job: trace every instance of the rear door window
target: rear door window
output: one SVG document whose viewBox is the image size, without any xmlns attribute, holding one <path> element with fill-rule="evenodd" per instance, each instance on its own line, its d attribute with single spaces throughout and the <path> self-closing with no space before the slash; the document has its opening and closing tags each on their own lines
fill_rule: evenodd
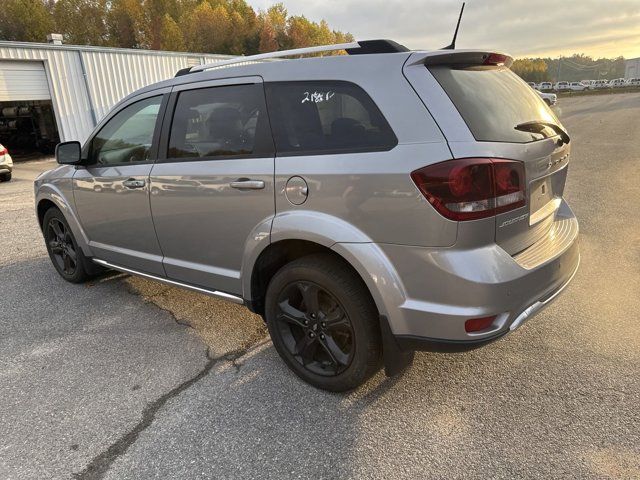
<svg viewBox="0 0 640 480">
<path fill-rule="evenodd" d="M 552 129 L 543 129 L 539 132 L 527 132 L 514 129 L 517 125 L 527 122 L 537 121 L 550 122 L 562 126 L 553 112 L 544 102 L 537 93 L 508 68 L 499 66 L 473 66 L 458 68 L 447 66 L 430 66 L 429 70 L 448 95 L 468 126 L 475 139 L 479 141 L 525 143 L 556 135 Z"/>
<path fill-rule="evenodd" d="M 323 154 L 389 150 L 397 144 L 397 138 L 386 120 L 371 98 L 359 87 L 353 83 L 340 81 L 308 81 L 303 82 L 277 82 L 265 84 L 273 134 L 278 155 Z"/>
<path fill-rule="evenodd" d="M 181 91 L 178 96 L 172 122 L 167 155 L 167 160 L 190 160 L 264 156 L 273 154 L 273 143 L 269 127 L 262 85 L 258 84 L 221 86 Z"/>
</svg>

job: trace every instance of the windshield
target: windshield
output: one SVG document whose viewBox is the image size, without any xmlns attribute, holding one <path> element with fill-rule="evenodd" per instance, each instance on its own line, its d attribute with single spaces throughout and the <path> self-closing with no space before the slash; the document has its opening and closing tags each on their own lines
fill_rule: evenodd
<svg viewBox="0 0 640 480">
<path fill-rule="evenodd" d="M 516 130 L 516 126 L 526 122 L 536 121 L 554 123 L 561 126 L 559 120 L 538 94 L 508 68 L 501 66 L 470 66 L 461 68 L 449 66 L 430 66 L 429 70 L 447 93 L 468 126 L 477 141 L 526 143 L 557 135 L 552 129 L 544 129 L 535 132 Z"/>
</svg>

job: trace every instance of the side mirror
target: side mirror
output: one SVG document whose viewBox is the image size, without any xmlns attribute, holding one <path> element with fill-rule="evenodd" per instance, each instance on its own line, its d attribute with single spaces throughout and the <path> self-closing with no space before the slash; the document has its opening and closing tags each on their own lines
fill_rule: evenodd
<svg viewBox="0 0 640 480">
<path fill-rule="evenodd" d="M 58 164 L 65 165 L 76 165 L 80 163 L 81 159 L 81 144 L 77 141 L 66 142 L 60 143 L 56 146 L 55 153 L 56 160 Z"/>
</svg>

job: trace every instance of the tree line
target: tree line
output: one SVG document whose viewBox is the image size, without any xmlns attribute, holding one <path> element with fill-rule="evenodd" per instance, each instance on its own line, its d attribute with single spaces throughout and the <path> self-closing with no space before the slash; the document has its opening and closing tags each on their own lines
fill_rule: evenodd
<svg viewBox="0 0 640 480">
<path fill-rule="evenodd" d="M 625 60 L 622 56 L 613 59 L 603 58 L 595 59 L 589 56 L 581 54 L 575 54 L 571 56 L 556 58 L 526 58 L 516 59 L 510 68 L 526 81 L 538 83 L 545 81 L 577 81 L 590 79 L 610 79 L 624 77 L 625 71 Z"/>
<path fill-rule="evenodd" d="M 282 3 L 276 4 L 264 11 L 256 11 L 243 0 L 2 0 L 0 10 L 0 40 L 44 42 L 48 33 L 62 33 L 65 42 L 70 44 L 241 55 L 246 55 L 293 48 L 354 41 L 352 35 L 331 29 L 326 21 L 314 22 L 303 16 L 290 16 Z"/>
</svg>

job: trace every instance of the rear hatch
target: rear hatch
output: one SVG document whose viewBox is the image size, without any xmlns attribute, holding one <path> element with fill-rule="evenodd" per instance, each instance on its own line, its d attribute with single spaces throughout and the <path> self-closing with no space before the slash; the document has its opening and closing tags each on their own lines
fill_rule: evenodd
<svg viewBox="0 0 640 480">
<path fill-rule="evenodd" d="M 432 84 L 430 89 L 425 89 L 427 83 L 416 89 L 445 134 L 454 158 L 482 158 L 515 160 L 524 163 L 527 203 L 523 206 L 495 216 L 495 241 L 512 255 L 524 250 L 545 235 L 551 227 L 562 197 L 566 178 L 569 150 L 569 139 L 564 128 L 554 113 L 534 90 L 508 68 L 512 60 L 505 55 L 479 52 L 453 52 L 427 55 L 424 60 L 413 64 L 410 68 L 419 67 Z M 418 74 L 415 70 L 406 76 L 413 85 Z"/>
</svg>

